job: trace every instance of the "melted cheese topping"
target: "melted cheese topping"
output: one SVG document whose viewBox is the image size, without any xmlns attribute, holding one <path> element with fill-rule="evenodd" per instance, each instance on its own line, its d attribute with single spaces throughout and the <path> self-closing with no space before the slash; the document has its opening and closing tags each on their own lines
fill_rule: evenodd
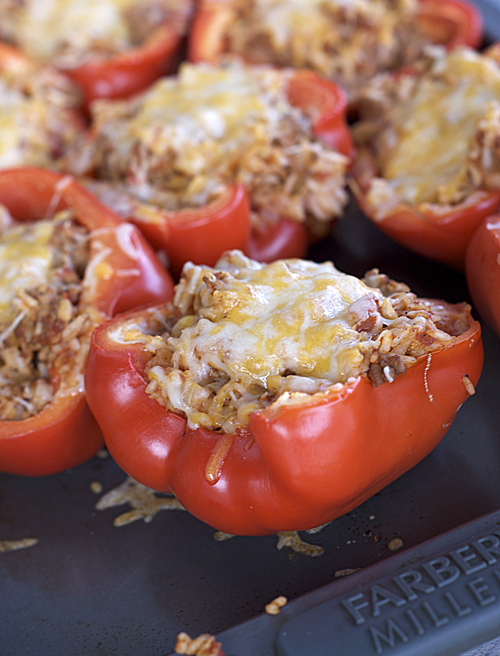
<svg viewBox="0 0 500 656">
<path fill-rule="evenodd" d="M 51 144 L 49 134 L 49 120 L 47 99 L 41 94 L 28 95 L 19 88 L 13 88 L 11 80 L 0 77 L 0 169 L 26 165 L 37 166 L 51 166 Z M 50 110 L 60 112 L 60 108 L 53 105 Z"/>
<path fill-rule="evenodd" d="M 137 0 L 64 0 L 27 0 L 25 10 L 21 15 L 18 27 L 18 43 L 30 57 L 43 61 L 50 61 L 70 44 L 73 51 L 83 51 L 91 49 L 95 43 L 104 42 L 113 46 L 117 50 L 124 49 L 130 45 L 129 29 L 124 18 L 124 11 Z"/>
<path fill-rule="evenodd" d="M 431 310 L 431 302 L 420 302 L 407 288 L 374 271 L 361 280 L 338 271 L 330 261 L 322 264 L 300 260 L 285 260 L 265 265 L 249 259 L 237 250 L 225 254 L 214 268 L 186 264 L 171 305 L 152 309 L 138 322 L 135 316 L 115 325 L 111 337 L 117 341 L 141 343 L 152 354 L 145 371 L 148 381 L 146 392 L 166 408 L 184 414 L 191 426 L 203 426 L 230 434 L 248 423 L 251 413 L 273 405 L 307 403 L 315 394 L 327 391 L 334 395 L 356 377 L 364 375 L 374 384 L 390 383 L 419 357 L 449 345 L 453 338 L 447 331 L 447 325 L 467 325 L 470 308 L 443 306 L 443 320 Z M 219 465 L 233 441 L 221 438 L 207 464 L 205 476 L 213 482 L 219 475 Z M 434 324 L 433 316 L 440 318 L 441 329 Z"/>
<path fill-rule="evenodd" d="M 321 35 L 327 35 L 332 26 L 324 20 L 328 13 L 345 12 L 347 15 L 369 17 L 369 21 L 373 24 L 381 23 L 383 34 L 387 33 L 386 38 L 390 38 L 393 22 L 386 19 L 391 15 L 389 4 L 384 0 L 257 0 L 255 4 L 261 13 L 263 23 L 270 32 L 275 43 L 279 47 L 284 47 L 296 33 L 309 34 L 314 35 L 316 39 Z M 412 3 L 407 3 L 409 7 Z"/>
<path fill-rule="evenodd" d="M 314 136 L 310 118 L 302 109 L 291 104 L 286 93 L 291 72 L 264 66 L 245 66 L 240 61 L 225 65 L 184 64 L 176 77 L 162 78 L 146 92 L 127 101 L 97 101 L 92 105 L 93 121 L 93 139 L 87 148 L 76 154 L 69 166 L 74 175 L 90 173 L 102 182 L 109 182 L 142 202 L 171 211 L 206 205 L 219 196 L 228 184 L 242 183 L 247 189 L 256 221 L 272 223 L 282 216 L 298 220 L 330 221 L 340 214 L 347 199 L 344 187 L 347 159 Z M 113 208 L 120 212 L 119 201 Z"/>
<path fill-rule="evenodd" d="M 419 0 L 231 0 L 234 7 L 234 19 L 227 28 L 227 51 L 240 55 L 247 61 L 299 68 L 310 68 L 342 85 L 350 96 L 362 87 L 379 71 L 397 68 L 416 58 L 427 39 L 419 30 L 415 20 Z"/>
<path fill-rule="evenodd" d="M 410 203 L 434 202 L 438 187 L 444 192 L 448 186 L 452 186 L 460 174 L 470 146 L 470 141 L 491 104 L 500 102 L 500 69 L 493 61 L 471 50 L 457 50 L 437 61 L 430 72 L 422 78 L 409 100 L 396 110 L 396 117 L 390 128 L 393 145 L 381 164 L 381 174 L 399 197 Z"/>
<path fill-rule="evenodd" d="M 54 223 L 50 221 L 40 221 L 30 225 L 29 229 L 22 225 L 9 229 L 0 235 L 0 318 L 3 319 L 16 295 L 23 290 L 35 288 L 48 283 L 53 260 L 53 251 L 49 244 L 54 232 Z"/>
<path fill-rule="evenodd" d="M 362 359 L 356 346 L 360 338 L 347 311 L 354 301 L 368 294 L 382 298 L 382 294 L 370 289 L 358 279 L 339 272 L 331 263 L 319 264 L 299 260 L 277 262 L 268 265 L 253 263 L 251 267 L 242 266 L 235 271 L 233 267 L 222 265 L 221 270 L 231 272 L 231 276 L 221 276 L 215 284 L 212 305 L 200 311 L 201 318 L 195 326 L 185 328 L 179 338 L 172 338 L 172 344 L 175 348 L 174 364 L 182 369 L 188 369 L 199 382 L 206 380 L 211 368 L 226 369 L 230 376 L 239 378 L 243 374 L 264 384 L 270 376 L 283 374 L 288 369 L 298 375 L 326 379 L 333 383 L 346 380 Z"/>
<path fill-rule="evenodd" d="M 155 84 L 144 97 L 139 110 L 128 125 L 129 138 L 133 139 L 140 138 L 150 142 L 148 136 L 158 132 L 158 125 L 168 126 L 168 137 L 171 147 L 178 151 L 186 150 L 185 163 L 181 151 L 176 165 L 183 170 L 207 169 L 206 162 L 222 162 L 229 154 L 254 141 L 256 126 L 279 118 L 277 112 L 273 111 L 265 93 L 266 79 L 275 86 L 283 85 L 282 81 L 269 70 L 267 78 L 263 72 L 237 65 L 219 68 L 210 66 L 184 64 L 176 78 L 164 78 Z M 166 147 L 162 140 L 158 137 L 156 147 L 159 152 Z M 198 164 L 192 159 L 193 148 L 199 149 Z M 214 141 L 218 141 L 216 150 L 213 146 Z"/>
<path fill-rule="evenodd" d="M 255 4 L 262 13 L 263 23 L 270 32 L 275 43 L 281 47 L 285 46 L 294 32 L 298 29 L 308 29 L 312 32 L 320 33 L 321 34 L 324 28 L 324 16 L 320 8 L 324 5 L 323 0 L 291 0 L 284 2 L 281 0 L 258 0 Z"/>
<path fill-rule="evenodd" d="M 11 89 L 0 79 L 0 101 L 1 105 L 0 122 L 0 168 L 7 168 L 17 166 L 23 164 L 22 131 L 22 125 L 27 105 L 26 99 L 20 91 Z"/>
</svg>

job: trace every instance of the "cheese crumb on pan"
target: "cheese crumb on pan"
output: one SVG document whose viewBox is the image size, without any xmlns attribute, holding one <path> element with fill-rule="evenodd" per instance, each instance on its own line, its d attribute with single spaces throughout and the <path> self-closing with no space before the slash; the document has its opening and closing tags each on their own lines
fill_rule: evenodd
<svg viewBox="0 0 500 656">
<path fill-rule="evenodd" d="M 344 569 L 338 570 L 334 572 L 334 578 L 342 578 L 346 576 L 348 576 L 358 571 L 362 568 L 346 568 Z"/>
<path fill-rule="evenodd" d="M 214 268 L 186 264 L 173 301 L 164 311 L 150 312 L 150 326 L 124 323 L 118 339 L 143 343 L 153 356 L 147 366 L 147 393 L 168 409 L 186 416 L 191 427 L 200 426 L 230 434 L 249 423 L 250 413 L 272 405 L 302 403 L 316 393 L 339 389 L 357 376 L 366 376 L 375 385 L 392 381 L 415 363 L 417 358 L 449 346 L 457 335 L 468 329 L 470 308 L 466 303 L 454 306 L 417 299 L 406 286 L 393 282 L 376 270 L 370 272 L 361 280 L 340 272 L 329 262 L 319 264 L 303 260 L 284 260 L 265 265 L 251 260 L 238 251 L 225 253 Z"/>
<path fill-rule="evenodd" d="M 298 531 L 280 531 L 276 533 L 278 540 L 276 546 L 276 550 L 281 550 L 285 547 L 289 548 L 292 552 L 287 555 L 292 558 L 294 554 L 299 554 L 310 557 L 321 556 L 324 552 L 324 548 L 318 545 L 312 544 L 307 542 L 302 539 Z M 216 531 L 213 536 L 214 540 L 221 542 L 235 537 L 234 535 L 220 531 Z M 320 531 L 329 524 L 324 524 L 322 526 L 306 530 L 306 534 L 314 534 Z"/>
<path fill-rule="evenodd" d="M 29 548 L 38 544 L 38 538 L 23 538 L 25 539 L 13 540 L 0 540 L 0 553 L 4 553 Z"/>
<path fill-rule="evenodd" d="M 175 654 L 183 654 L 189 656 L 225 656 L 225 655 L 221 648 L 221 643 L 217 642 L 214 635 L 206 633 L 192 639 L 187 633 L 183 632 L 178 634 L 175 649 Z"/>
<path fill-rule="evenodd" d="M 23 166 L 53 167 L 82 129 L 81 120 L 76 118 L 73 107 L 78 103 L 78 94 L 67 78 L 51 68 L 36 69 L 18 61 L 6 59 L 0 71 L 0 165 L 1 169 Z"/>
<path fill-rule="evenodd" d="M 290 548 L 293 554 L 299 554 L 310 557 L 315 557 L 323 555 L 324 551 L 324 548 L 318 545 L 310 543 L 302 539 L 298 531 L 282 531 L 277 533 L 278 537 L 278 541 L 276 547 L 278 551 L 286 547 Z M 306 530 L 306 533 L 311 534 L 315 533 L 315 529 Z"/>
<path fill-rule="evenodd" d="M 394 551 L 398 550 L 404 546 L 404 541 L 400 538 L 399 537 L 392 539 L 388 544 L 388 548 L 390 551 Z"/>
<path fill-rule="evenodd" d="M 185 510 L 179 502 L 173 495 L 161 495 L 153 490 L 139 483 L 130 477 L 127 477 L 124 482 L 104 494 L 95 506 L 96 510 L 103 510 L 128 504 L 133 509 L 121 514 L 114 519 L 113 526 L 120 527 L 141 519 L 146 523 L 150 523 L 157 514 L 162 510 Z"/>
<path fill-rule="evenodd" d="M 287 597 L 280 595 L 272 601 L 265 606 L 265 612 L 271 615 L 275 615 L 279 614 L 281 610 L 288 602 Z"/>
</svg>

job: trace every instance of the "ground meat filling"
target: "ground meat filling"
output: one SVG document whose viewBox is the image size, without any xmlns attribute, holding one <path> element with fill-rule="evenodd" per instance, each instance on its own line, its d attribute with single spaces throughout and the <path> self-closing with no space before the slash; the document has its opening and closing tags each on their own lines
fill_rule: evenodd
<svg viewBox="0 0 500 656">
<path fill-rule="evenodd" d="M 15 421 L 33 417 L 52 401 L 58 389 L 61 393 L 81 387 L 83 366 L 93 325 L 90 315 L 79 307 L 82 281 L 89 254 L 88 231 L 69 218 L 62 216 L 54 220 L 25 225 L 11 223 L 7 229 L 4 213 L 4 226 L 0 234 L 0 377 L 0 421 Z M 32 282 L 26 287 L 12 282 L 13 275 L 18 280 Z M 53 381 L 55 373 L 60 379 L 56 386 Z M 25 259 L 20 264 L 19 255 Z"/>
<path fill-rule="evenodd" d="M 246 425 L 252 412 L 276 403 L 299 402 L 308 396 L 331 389 L 340 390 L 344 384 L 364 375 L 375 385 L 393 381 L 422 356 L 447 347 L 470 326 L 470 306 L 463 304 L 454 306 L 419 299 L 406 287 L 373 270 L 362 280 L 340 273 L 330 263 L 318 264 L 301 260 L 280 261 L 265 265 L 250 260 L 236 250 L 224 255 L 215 268 L 186 264 L 173 301 L 165 312 L 151 313 L 148 325 L 127 325 L 123 340 L 141 342 L 153 355 L 147 367 L 147 393 L 168 409 L 186 416 L 190 425 L 231 433 Z"/>
<path fill-rule="evenodd" d="M 376 218 L 382 219 L 401 203 L 413 205 L 428 203 L 445 208 L 461 203 L 477 189 L 500 189 L 500 67 L 494 59 L 464 47 L 447 54 L 441 47 L 428 51 L 428 58 L 422 61 L 417 75 L 395 78 L 389 75 L 378 76 L 368 85 L 358 103 L 359 120 L 352 130 L 359 156 L 354 169 L 355 178 Z"/>
<path fill-rule="evenodd" d="M 281 0 L 234 0 L 235 16 L 227 31 L 227 50 L 240 55 L 249 61 L 260 63 L 268 62 L 278 66 L 308 67 L 343 85 L 351 97 L 378 72 L 396 68 L 414 60 L 422 51 L 425 41 L 424 37 L 415 29 L 417 4 L 414 0 L 319 0 L 304 2 Z"/>
<path fill-rule="evenodd" d="M 127 50 L 141 45 L 160 24 L 167 22 L 182 35 L 186 29 L 190 3 L 185 0 L 84 0 L 0 0 L 0 34 L 3 39 L 19 47 L 32 58 L 45 63 L 49 62 L 60 68 L 74 68 L 92 60 L 105 60 Z"/>
<path fill-rule="evenodd" d="M 159 80 L 148 92 L 129 102 L 100 101 L 93 104 L 93 141 L 75 149 L 74 157 L 69 157 L 67 167 L 76 175 L 92 173 L 101 184 L 91 186 L 92 191 L 125 217 L 135 213 L 131 196 L 141 203 L 174 212 L 182 209 L 202 207 L 216 199 L 227 185 L 241 182 L 247 188 L 251 201 L 254 222 L 272 223 L 285 216 L 296 220 L 327 223 L 340 215 L 347 201 L 345 182 L 347 158 L 331 149 L 313 136 L 310 118 L 288 101 L 286 92 L 290 71 L 277 71 L 268 67 L 248 67 L 232 62 L 220 67 L 184 64 L 176 78 Z"/>
</svg>

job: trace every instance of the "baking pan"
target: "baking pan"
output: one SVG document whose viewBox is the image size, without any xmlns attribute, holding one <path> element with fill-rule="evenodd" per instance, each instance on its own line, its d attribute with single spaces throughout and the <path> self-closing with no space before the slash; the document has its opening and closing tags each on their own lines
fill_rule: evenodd
<svg viewBox="0 0 500 656">
<path fill-rule="evenodd" d="M 500 369 L 500 339 L 484 325 L 485 367 L 475 395 L 466 402 L 443 441 L 424 461 L 352 512 L 314 533 L 300 532 L 301 543 L 293 549 L 282 536 L 220 538 L 215 531 L 178 508 L 141 516 L 127 504 L 98 509 L 99 500 L 127 479 L 111 458 L 97 457 L 82 466 L 57 475 L 35 479 L 0 474 L 0 541 L 34 538 L 38 542 L 29 548 L 0 553 L 0 656 L 114 656 L 166 656 L 172 652 L 180 630 L 194 636 L 206 632 L 216 634 L 228 656 L 369 656 L 376 653 L 403 656 L 453 656 L 500 634 L 500 410 L 498 376 Z M 339 269 L 359 276 L 372 267 L 409 284 L 418 295 L 445 299 L 453 303 L 469 299 L 463 274 L 416 256 L 384 237 L 351 203 L 346 217 L 335 226 L 330 237 L 310 250 L 310 257 L 318 261 L 333 260 Z M 480 0 L 490 39 L 500 36 L 500 6 Z M 288 603 L 276 617 L 265 614 L 265 605 L 279 595 L 287 596 Z"/>
</svg>

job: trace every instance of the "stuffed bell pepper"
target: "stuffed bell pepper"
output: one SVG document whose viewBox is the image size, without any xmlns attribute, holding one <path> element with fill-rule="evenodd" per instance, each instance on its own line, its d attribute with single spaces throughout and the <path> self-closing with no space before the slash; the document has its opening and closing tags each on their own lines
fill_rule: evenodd
<svg viewBox="0 0 500 656">
<path fill-rule="evenodd" d="M 107 318 L 142 304 L 165 301 L 171 297 L 173 286 L 171 279 L 138 229 L 121 220 L 71 179 L 44 169 L 26 168 L 0 171 L 0 471 L 29 476 L 51 474 L 79 464 L 93 456 L 102 445 L 102 435 L 85 401 L 84 370 L 92 331 Z"/>
<path fill-rule="evenodd" d="M 0 6 L 0 38 L 17 47 L 34 61 L 55 66 L 79 84 L 83 91 L 86 104 L 99 97 L 127 97 L 144 89 L 156 79 L 167 72 L 174 63 L 186 32 L 193 6 L 192 0 L 69 0 L 3 0 Z"/>
<path fill-rule="evenodd" d="M 166 250 L 173 270 L 178 273 L 186 260 L 213 265 L 224 250 L 240 248 L 256 259 L 268 261 L 281 257 L 303 256 L 311 237 L 325 235 L 334 219 L 341 214 L 347 199 L 345 185 L 346 171 L 352 151 L 352 141 L 345 121 L 346 97 L 340 88 L 309 71 L 280 70 L 269 67 L 251 67 L 232 61 L 220 66 L 183 64 L 177 76 L 162 78 L 143 94 L 127 101 L 100 101 L 93 103 L 90 131 L 67 160 L 67 170 L 79 176 L 92 176 L 84 182 L 89 188 L 123 217 L 136 223 L 155 247 Z"/>
<path fill-rule="evenodd" d="M 466 247 L 474 231 L 484 218 L 496 212 L 500 202 L 500 67 L 494 58 L 467 48 L 460 48 L 448 53 L 438 48 L 418 72 L 399 76 L 385 75 L 375 79 L 360 104 L 360 119 L 352 129 L 357 149 L 357 160 L 352 170 L 353 180 L 352 187 L 361 207 L 381 230 L 408 248 L 420 254 L 459 268 L 463 267 Z"/>
<path fill-rule="evenodd" d="M 473 394 L 481 372 L 483 355 L 479 324 L 472 319 L 469 305 L 417 298 L 407 287 L 372 269 L 362 280 L 340 272 L 331 264 L 292 259 L 263 265 L 234 250 L 224 255 L 214 268 L 186 263 L 172 303 L 125 314 L 100 326 L 93 335 L 86 374 L 88 402 L 101 427 L 110 453 L 127 474 L 157 491 L 172 492 L 189 512 L 213 527 L 232 534 L 255 535 L 317 527 L 351 510 L 416 464 L 435 447 L 447 431 L 461 405 Z"/>
<path fill-rule="evenodd" d="M 217 61 L 220 56 L 229 53 L 237 55 L 250 62 L 311 69 L 343 86 L 351 99 L 377 73 L 407 66 L 419 58 L 427 45 L 434 43 L 444 44 L 450 48 L 459 45 L 479 46 L 482 36 L 482 17 L 475 5 L 465 0 L 357 0 L 346 2 L 334 0 L 225 0 L 200 0 L 189 36 L 189 56 L 192 61 Z"/>
</svg>

